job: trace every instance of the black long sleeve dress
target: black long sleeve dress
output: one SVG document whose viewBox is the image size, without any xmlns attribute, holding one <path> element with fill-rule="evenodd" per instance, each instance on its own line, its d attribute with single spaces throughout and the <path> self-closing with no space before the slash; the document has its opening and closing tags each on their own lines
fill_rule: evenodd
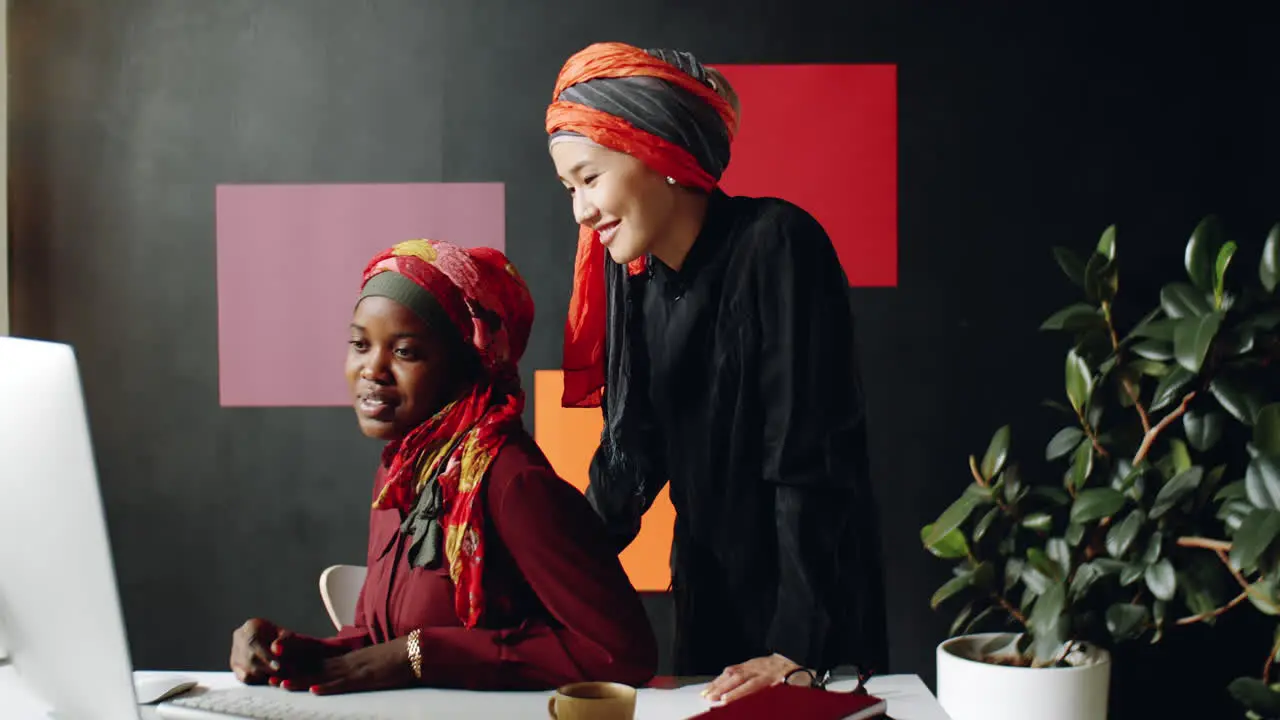
<svg viewBox="0 0 1280 720">
<path fill-rule="evenodd" d="M 606 256 L 609 315 L 606 344 L 605 430 L 591 465 L 587 496 L 623 549 L 639 533 L 640 517 L 669 480 L 676 517 L 671 561 L 676 614 L 675 672 L 716 675 L 728 665 L 777 652 L 804 666 L 825 669 L 849 663 L 884 673 L 887 662 L 884 590 L 877 513 L 869 481 L 864 409 L 846 277 L 826 232 L 807 212 L 784 200 L 730 196 L 713 191 L 704 226 L 679 272 L 650 257 L 647 271 L 632 277 Z"/>
</svg>

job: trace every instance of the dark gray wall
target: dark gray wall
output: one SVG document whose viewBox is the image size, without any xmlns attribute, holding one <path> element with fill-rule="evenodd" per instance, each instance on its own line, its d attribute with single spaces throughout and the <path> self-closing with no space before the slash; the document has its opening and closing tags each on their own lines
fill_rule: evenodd
<svg viewBox="0 0 1280 720">
<path fill-rule="evenodd" d="M 378 448 L 359 437 L 348 410 L 223 409 L 218 406 L 213 201 L 216 182 L 502 181 L 506 184 L 508 251 L 531 285 L 540 312 L 524 368 L 556 367 L 574 249 L 571 213 L 546 156 L 542 117 L 560 63 L 588 42 L 611 39 L 692 50 L 709 62 L 893 62 L 900 67 L 900 284 L 894 289 L 854 290 L 869 398 L 875 475 L 888 555 L 893 669 L 933 677 L 933 649 L 950 619 L 930 612 L 928 598 L 948 570 L 921 550 L 917 533 L 965 483 L 965 459 L 1004 421 L 1017 422 L 1019 448 L 1034 456 L 1049 428 L 1037 402 L 1059 392 L 1060 345 L 1034 332 L 1041 318 L 1073 297 L 1048 254 L 1051 244 L 1088 246 L 1106 224 L 1118 222 L 1125 264 L 1124 292 L 1148 297 L 1180 262 L 1180 246 L 1200 215 L 1221 212 L 1241 239 L 1256 243 L 1280 214 L 1280 103 L 1275 20 L 1221 5 L 1096 12 L 933 4 L 745 0 L 714 13 L 709 3 L 604 0 L 152 1 L 13 0 L 9 25 L 11 85 L 10 172 L 14 332 L 75 343 L 81 357 L 134 661 L 141 667 L 224 668 L 230 630 L 251 614 L 267 616 L 308 633 L 328 630 L 314 585 L 319 570 L 335 561 L 362 561 L 369 483 Z M 1221 647 L 1203 639 L 1142 661 L 1196 667 L 1207 697 L 1219 698 L 1206 658 L 1221 667 Z M 669 632 L 667 607 L 654 598 L 655 623 Z M 288 373 L 267 360 L 262 372 Z"/>
</svg>

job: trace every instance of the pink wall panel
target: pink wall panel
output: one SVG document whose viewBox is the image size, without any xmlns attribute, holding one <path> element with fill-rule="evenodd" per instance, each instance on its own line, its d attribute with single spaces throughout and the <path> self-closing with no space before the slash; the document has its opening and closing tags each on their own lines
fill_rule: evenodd
<svg viewBox="0 0 1280 720">
<path fill-rule="evenodd" d="M 504 186 L 500 183 L 424 183 L 418 184 L 221 185 L 216 190 L 217 281 L 219 321 L 220 402 L 224 406 L 337 406 L 349 404 L 342 375 L 348 325 L 363 267 L 375 252 L 402 240 L 424 237 L 446 240 L 467 246 L 489 246 L 505 250 Z"/>
</svg>

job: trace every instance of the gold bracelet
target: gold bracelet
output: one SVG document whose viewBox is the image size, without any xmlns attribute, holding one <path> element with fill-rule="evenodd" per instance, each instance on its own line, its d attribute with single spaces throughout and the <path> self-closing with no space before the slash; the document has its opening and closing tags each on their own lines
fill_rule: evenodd
<svg viewBox="0 0 1280 720">
<path fill-rule="evenodd" d="M 421 680 L 422 676 L 421 664 L 422 658 L 419 637 L 420 639 L 420 629 L 414 629 L 409 634 L 407 640 L 407 653 L 409 662 L 414 675 L 416 679 Z"/>
</svg>

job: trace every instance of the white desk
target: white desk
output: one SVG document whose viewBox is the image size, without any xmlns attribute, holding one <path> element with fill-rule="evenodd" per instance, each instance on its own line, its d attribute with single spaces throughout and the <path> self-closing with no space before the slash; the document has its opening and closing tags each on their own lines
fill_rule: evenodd
<svg viewBox="0 0 1280 720">
<path fill-rule="evenodd" d="M 312 701 L 333 711 L 352 710 L 368 713 L 386 712 L 389 717 L 421 717 L 425 709 L 433 720 L 498 717 L 512 719 L 547 720 L 546 704 L 551 691 L 527 692 L 478 692 L 431 689 L 414 689 L 323 697 L 307 697 L 298 699 Z M 887 700 L 889 715 L 895 720 L 950 720 L 918 675 L 890 675 L 873 678 L 869 684 L 869 692 Z M 698 695 L 705 682 L 668 689 L 644 688 L 639 691 L 636 720 L 674 720 L 694 716 L 712 706 Z M 16 720 L 47 718 L 38 704 L 25 697 L 12 668 L 0 668 L 0 708 L 5 708 L 4 717 Z M 179 672 L 198 680 L 203 688 L 237 687 L 238 683 L 230 672 Z M 141 706 L 140 717 L 144 720 L 156 720 L 158 716 L 152 706 Z M 850 690 L 850 684 L 836 681 L 830 686 L 837 690 Z M 287 692 L 273 688 L 259 688 L 263 692 L 278 693 Z"/>
</svg>

